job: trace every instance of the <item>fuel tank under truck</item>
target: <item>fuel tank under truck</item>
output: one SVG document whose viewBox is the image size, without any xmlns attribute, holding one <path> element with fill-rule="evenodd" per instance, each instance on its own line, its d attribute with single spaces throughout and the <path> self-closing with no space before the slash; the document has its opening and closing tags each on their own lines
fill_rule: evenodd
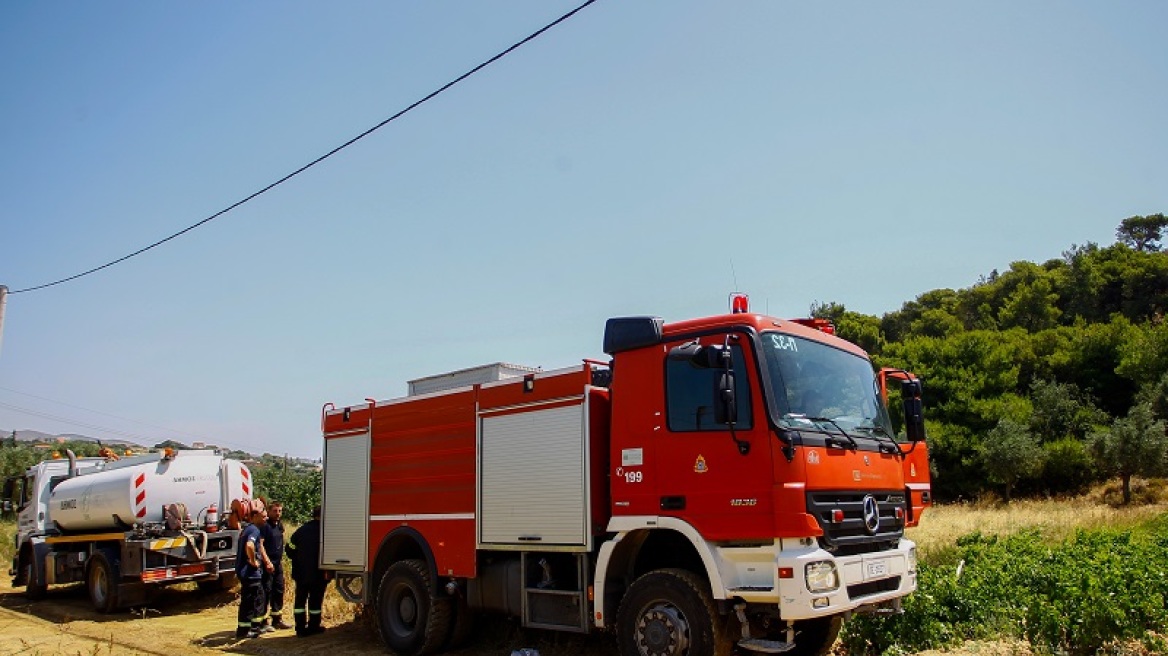
<svg viewBox="0 0 1168 656">
<path fill-rule="evenodd" d="M 184 504 L 192 520 L 198 520 L 213 503 L 220 509 L 228 507 L 232 498 L 251 497 L 251 482 L 249 469 L 239 461 L 224 458 L 209 450 L 201 451 L 179 451 L 171 458 L 161 458 L 147 462 L 136 461 L 110 462 L 102 470 L 89 473 L 82 472 L 60 482 L 53 488 L 48 505 L 48 522 L 67 532 L 82 532 L 129 528 L 137 523 L 158 523 L 164 521 L 165 507 L 171 504 Z"/>
</svg>

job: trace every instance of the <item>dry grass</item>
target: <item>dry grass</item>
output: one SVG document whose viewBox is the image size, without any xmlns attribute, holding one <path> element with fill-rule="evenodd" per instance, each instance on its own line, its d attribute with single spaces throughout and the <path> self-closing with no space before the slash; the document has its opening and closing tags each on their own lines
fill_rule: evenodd
<svg viewBox="0 0 1168 656">
<path fill-rule="evenodd" d="M 953 548 L 959 537 L 977 532 L 988 535 L 1007 535 L 1030 529 L 1036 529 L 1053 542 L 1064 539 L 1079 529 L 1122 528 L 1137 526 L 1168 511 L 1168 502 L 1158 499 L 1148 499 L 1148 503 L 1117 507 L 1108 503 L 1113 493 L 1107 488 L 1100 488 L 1087 495 L 1069 499 L 1037 499 L 1015 500 L 1008 505 L 996 500 L 935 506 L 924 513 L 920 526 L 907 530 L 907 536 L 916 542 L 922 559 L 928 562 Z"/>
</svg>

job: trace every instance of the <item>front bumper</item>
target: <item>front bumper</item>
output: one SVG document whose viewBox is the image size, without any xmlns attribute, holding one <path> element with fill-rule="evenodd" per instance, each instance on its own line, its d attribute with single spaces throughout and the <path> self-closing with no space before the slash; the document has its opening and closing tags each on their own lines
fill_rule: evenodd
<svg viewBox="0 0 1168 656">
<path fill-rule="evenodd" d="M 836 557 L 819 547 L 813 539 L 797 540 L 776 540 L 772 546 L 744 548 L 740 547 L 714 548 L 723 585 L 724 599 L 737 599 L 753 604 L 776 604 L 781 618 L 788 620 L 799 620 L 865 610 L 893 601 L 914 592 L 917 587 L 917 574 L 914 562 L 915 543 L 902 538 L 896 548 L 878 552 L 840 557 Z M 807 578 L 808 566 L 815 563 L 832 563 L 835 568 L 837 585 L 829 590 L 811 591 Z"/>
</svg>

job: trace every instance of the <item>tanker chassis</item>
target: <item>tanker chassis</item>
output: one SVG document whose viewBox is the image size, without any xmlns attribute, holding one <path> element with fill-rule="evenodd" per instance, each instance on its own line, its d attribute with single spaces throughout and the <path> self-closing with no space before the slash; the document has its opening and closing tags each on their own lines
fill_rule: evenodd
<svg viewBox="0 0 1168 656">
<path fill-rule="evenodd" d="M 866 352 L 835 335 L 827 321 L 780 319 L 749 313 L 742 298 L 728 315 L 671 323 L 650 316 L 609 319 L 603 347 L 612 360 L 552 371 L 524 372 L 503 363 L 482 368 L 493 374 L 475 381 L 468 370 L 448 374 L 452 388 L 323 410 L 324 475 L 321 566 L 334 572 L 343 596 L 368 606 L 390 651 L 411 656 L 452 649 L 464 640 L 476 612 L 496 612 L 520 618 L 523 626 L 574 632 L 614 631 L 622 656 L 725 656 L 731 652 L 821 655 L 829 651 L 844 619 L 856 612 L 899 612 L 901 600 L 917 588 L 916 546 L 903 534 L 932 502 L 918 379 L 902 370 L 874 370 Z M 885 394 L 890 380 L 901 383 L 905 435 L 896 438 Z"/>
<path fill-rule="evenodd" d="M 251 473 L 243 463 L 222 457 L 209 450 L 171 451 L 124 457 L 75 458 L 70 451 L 67 459 L 47 460 L 29 468 L 21 482 L 16 549 L 11 572 L 14 587 L 24 586 L 29 599 L 43 598 L 49 585 L 84 581 L 94 608 L 103 613 L 145 602 L 161 586 L 194 580 L 201 590 L 227 589 L 235 583 L 234 563 L 239 531 L 219 519 L 218 509 L 229 507 L 233 499 L 251 498 Z"/>
</svg>

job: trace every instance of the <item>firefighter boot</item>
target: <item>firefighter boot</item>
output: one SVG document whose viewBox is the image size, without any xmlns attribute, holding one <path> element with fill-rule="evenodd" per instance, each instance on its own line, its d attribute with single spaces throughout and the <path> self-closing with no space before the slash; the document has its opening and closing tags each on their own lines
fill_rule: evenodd
<svg viewBox="0 0 1168 656">
<path fill-rule="evenodd" d="M 303 609 L 294 609 L 293 618 L 294 616 L 295 630 L 297 637 L 307 637 L 310 635 L 306 629 L 306 623 L 307 619 Z"/>
<path fill-rule="evenodd" d="M 305 632 L 309 635 L 314 635 L 322 633 L 326 630 L 321 624 L 322 616 L 321 611 L 316 611 L 314 612 L 310 610 L 309 613 L 308 625 Z"/>
<path fill-rule="evenodd" d="M 293 627 L 283 621 L 281 614 L 273 614 L 271 617 L 271 625 L 274 629 L 281 630 L 285 630 Z"/>
</svg>

